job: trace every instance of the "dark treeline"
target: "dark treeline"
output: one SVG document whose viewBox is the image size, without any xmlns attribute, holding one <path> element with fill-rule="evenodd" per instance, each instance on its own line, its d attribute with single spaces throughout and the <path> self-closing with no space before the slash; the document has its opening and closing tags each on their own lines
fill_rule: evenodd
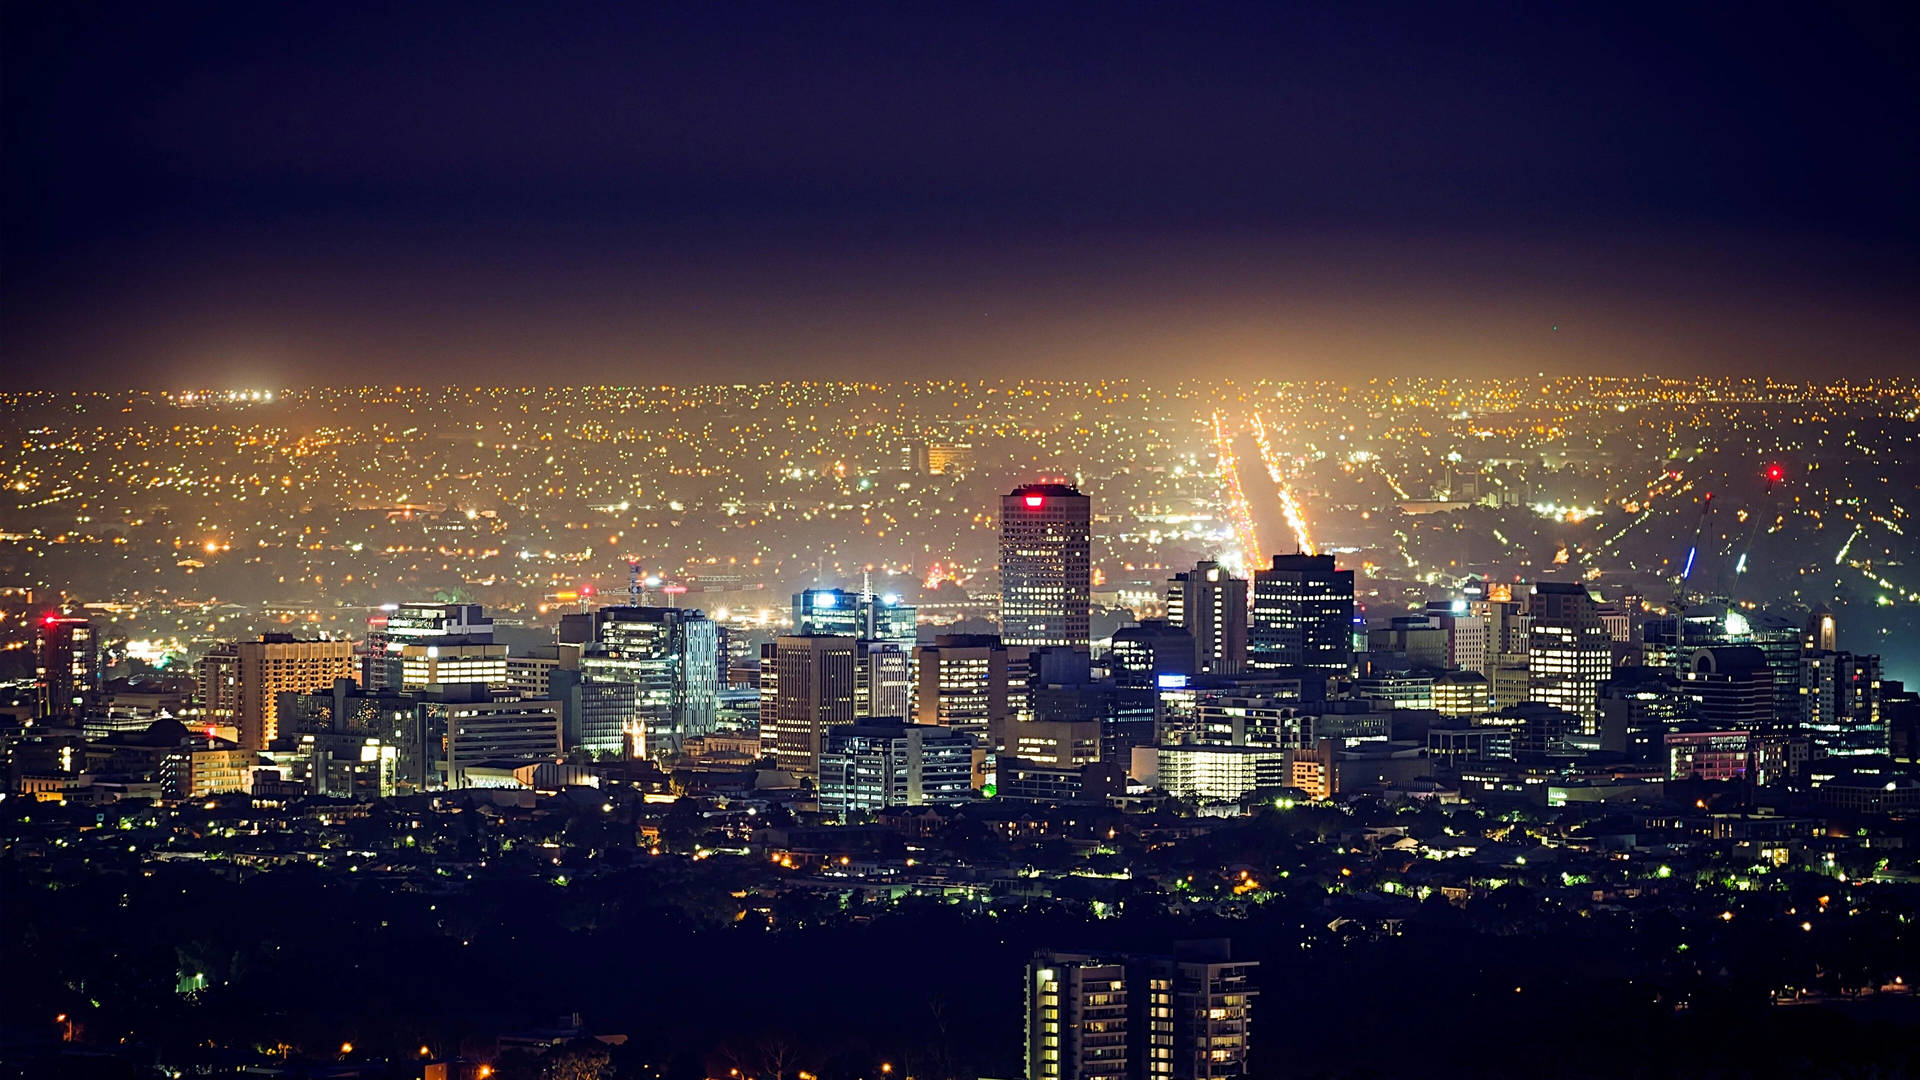
<svg viewBox="0 0 1920 1080">
<path fill-rule="evenodd" d="M 1312 906 L 1280 896 L 1244 919 L 1174 917 L 1144 897 L 1104 919 L 1072 899 L 990 909 L 921 898 L 846 908 L 835 894 L 788 892 L 743 911 L 722 867 L 673 858 L 559 885 L 523 877 L 479 880 L 438 896 L 374 876 L 294 867 L 235 878 L 205 864 L 162 863 L 63 880 L 13 859 L 5 862 L 5 973 L 12 1023 L 66 1012 L 83 1018 L 89 1040 L 111 1044 L 124 1035 L 174 1067 L 236 1048 L 318 1057 L 350 1040 L 361 1054 L 408 1060 L 425 1044 L 437 1054 L 490 1052 L 491 1037 L 578 1010 L 591 1032 L 629 1035 L 608 1066 L 617 1075 L 693 1080 L 733 1066 L 754 1074 L 807 1070 L 827 1080 L 875 1076 L 882 1060 L 927 1079 L 1021 1076 L 1022 961 L 1038 946 L 1155 951 L 1182 937 L 1232 936 L 1237 954 L 1262 961 L 1254 1070 L 1260 1076 L 1903 1076 L 1920 1066 L 1920 1031 L 1909 1000 L 1863 999 L 1845 1006 L 1769 1007 L 1766 988 L 1801 960 L 1732 935 L 1693 935 L 1680 919 L 1642 920 L 1638 926 L 1555 913 L 1515 886 L 1459 910 L 1434 897 L 1393 937 L 1334 932 Z M 1849 949 L 1883 964 L 1920 960 L 1908 923 L 1861 920 Z"/>
</svg>

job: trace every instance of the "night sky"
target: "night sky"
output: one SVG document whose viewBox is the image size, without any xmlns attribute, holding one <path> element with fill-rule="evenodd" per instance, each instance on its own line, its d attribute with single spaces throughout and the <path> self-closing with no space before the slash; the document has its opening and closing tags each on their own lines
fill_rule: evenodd
<svg viewBox="0 0 1920 1080">
<path fill-rule="evenodd" d="M 1819 378 L 1920 372 L 1920 6 L 1535 4 L 974 5 L 512 4 L 101 3 L 9 0 L 4 9 L 4 253 L 0 257 L 0 384 L 80 388 L 395 383 L 614 383 L 840 377 L 1208 374 L 1301 377 L 1412 373 L 1721 372 Z"/>
</svg>

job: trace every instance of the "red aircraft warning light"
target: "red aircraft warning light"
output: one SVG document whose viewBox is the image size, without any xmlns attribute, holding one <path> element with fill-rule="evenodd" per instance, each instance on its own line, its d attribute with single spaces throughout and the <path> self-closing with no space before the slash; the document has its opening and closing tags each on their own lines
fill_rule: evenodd
<svg viewBox="0 0 1920 1080">
<path fill-rule="evenodd" d="M 1782 466 L 1776 463 L 1768 465 L 1765 471 L 1765 477 L 1769 483 L 1777 483 L 1784 479 L 1784 470 Z"/>
<path fill-rule="evenodd" d="M 1024 495 L 1024 502 L 1027 507 L 1032 508 L 1038 508 L 1044 505 L 1044 496 L 1036 494 Z"/>
</svg>

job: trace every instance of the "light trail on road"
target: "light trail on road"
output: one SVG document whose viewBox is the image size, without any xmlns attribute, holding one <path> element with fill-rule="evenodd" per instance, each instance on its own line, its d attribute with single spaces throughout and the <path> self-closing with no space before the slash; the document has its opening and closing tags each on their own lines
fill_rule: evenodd
<svg viewBox="0 0 1920 1080">
<path fill-rule="evenodd" d="M 1259 413 L 1255 412 L 1252 417 L 1253 433 L 1269 475 L 1276 486 L 1284 517 L 1295 535 L 1299 549 L 1306 554 L 1317 554 L 1298 500 L 1285 480 L 1278 466 L 1278 456 L 1273 448 L 1263 421 Z"/>
</svg>

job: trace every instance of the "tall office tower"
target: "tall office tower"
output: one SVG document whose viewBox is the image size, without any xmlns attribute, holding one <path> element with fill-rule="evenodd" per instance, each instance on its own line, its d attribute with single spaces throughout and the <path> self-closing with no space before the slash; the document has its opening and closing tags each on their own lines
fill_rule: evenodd
<svg viewBox="0 0 1920 1080">
<path fill-rule="evenodd" d="M 102 688 L 97 634 L 88 618 L 49 613 L 36 622 L 38 714 L 42 719 L 79 721 L 99 701 Z"/>
<path fill-rule="evenodd" d="M 1804 627 L 1802 637 L 1802 652 L 1837 652 L 1837 626 L 1833 612 L 1824 605 L 1818 605 L 1811 611 Z"/>
<path fill-rule="evenodd" d="M 1333 555 L 1274 555 L 1270 569 L 1255 571 L 1248 666 L 1257 671 L 1301 666 L 1331 672 L 1347 672 L 1351 662 L 1355 590 L 1353 570 L 1336 570 Z"/>
<path fill-rule="evenodd" d="M 621 739 L 641 755 L 677 748 L 684 737 L 712 732 L 718 696 L 718 635 L 716 625 L 697 610 L 616 605 L 598 609 L 594 614 L 592 641 L 582 650 L 579 663 L 583 677 L 594 682 L 626 684 L 632 688 L 635 720 Z M 596 752 L 621 749 L 597 744 L 586 747 Z M 605 742 L 605 732 L 598 733 L 598 742 Z"/>
<path fill-rule="evenodd" d="M 1813 757 L 1882 754 L 1888 752 L 1888 731 L 1880 709 L 1881 664 L 1878 655 L 1859 655 L 1847 652 L 1815 651 L 1803 656 L 1801 731 L 1808 737 Z"/>
<path fill-rule="evenodd" d="M 1612 670 L 1612 638 L 1602 622 L 1596 601 L 1583 585 L 1571 582 L 1544 581 L 1534 584 L 1529 609 L 1531 620 L 1528 653 L 1528 700 L 1545 703 L 1581 718 L 1581 734 L 1597 734 L 1599 717 L 1598 688 Z"/>
<path fill-rule="evenodd" d="M 878 719 L 829 728 L 822 747 L 818 784 L 820 811 L 841 821 L 856 813 L 871 813 L 894 806 L 956 805 L 973 799 L 972 766 L 974 739 L 966 734 L 895 719 Z"/>
<path fill-rule="evenodd" d="M 922 724 L 935 724 L 969 733 L 984 742 L 1030 709 L 1028 703 L 1030 651 L 1027 647 L 1005 645 L 994 635 L 939 635 L 933 644 L 916 648 L 915 720 Z"/>
<path fill-rule="evenodd" d="M 1761 650 L 1773 677 L 1773 712 L 1768 730 L 1780 734 L 1790 733 L 1797 719 L 1801 644 L 1800 635 L 1794 621 L 1770 612 L 1756 611 L 1743 615 L 1747 625 L 1746 642 Z"/>
<path fill-rule="evenodd" d="M 866 595 L 841 589 L 814 588 L 793 594 L 793 632 L 797 634 L 823 634 L 854 637 L 866 640 L 893 642 L 910 651 L 917 643 L 917 609 L 902 602 L 897 595 Z"/>
<path fill-rule="evenodd" d="M 1471 612 L 1467 600 L 1429 602 L 1426 611 L 1427 618 L 1446 632 L 1446 665 L 1454 669 L 1487 675 L 1491 666 L 1492 656 L 1490 624 L 1486 617 Z"/>
<path fill-rule="evenodd" d="M 1159 675 L 1193 675 L 1196 658 L 1193 638 L 1186 629 L 1172 625 L 1167 621 L 1150 619 L 1133 626 L 1121 627 L 1113 636 L 1110 658 L 1111 674 L 1119 685 L 1144 688 L 1156 686 Z"/>
<path fill-rule="evenodd" d="M 1063 646 L 1090 653 L 1090 499 L 1072 487 L 1058 484 L 1036 484 L 1019 487 L 1001 498 L 1001 544 L 1000 549 L 1002 638 L 1008 645 Z"/>
<path fill-rule="evenodd" d="M 772 713 L 775 759 L 781 769 L 800 777 L 816 778 L 827 728 L 854 722 L 856 638 L 833 635 L 781 635 L 774 643 L 772 651 L 776 675 Z"/>
<path fill-rule="evenodd" d="M 1123 958 L 1104 958 L 1088 954 L 1042 951 L 1028 963 L 1026 983 L 1026 1080 L 1129 1080 L 1133 1063 L 1130 1058 L 1131 1022 L 1127 966 Z M 1148 1072 L 1148 1076 L 1167 1076 L 1167 1072 Z M 1165 1060 L 1171 1061 L 1171 1038 Z"/>
<path fill-rule="evenodd" d="M 1724 646 L 1752 646 L 1761 650 L 1773 679 L 1773 715 L 1759 731 L 1783 733 L 1796 724 L 1799 711 L 1800 659 L 1802 651 L 1802 628 L 1795 622 L 1767 612 L 1746 612 L 1723 603 L 1698 605 L 1680 614 L 1647 620 L 1641 626 L 1641 651 L 1646 665 L 1664 668 L 1683 678 L 1688 674 L 1697 649 Z"/>
<path fill-rule="evenodd" d="M 1178 574 L 1169 583 L 1166 621 L 1191 633 L 1194 647 L 1193 675 L 1238 675 L 1246 668 L 1248 650 L 1248 581 L 1232 576 L 1214 561 L 1201 561 L 1192 571 Z"/>
<path fill-rule="evenodd" d="M 278 702 L 280 694 L 300 694 L 331 687 L 336 679 L 361 675 L 353 641 L 304 641 L 279 633 L 263 635 L 258 641 L 230 642 L 215 646 L 196 666 L 196 680 L 202 717 L 210 723 L 236 725 L 241 747 L 255 751 L 265 750 L 278 735 Z"/>
<path fill-rule="evenodd" d="M 911 655 L 895 642 L 859 640 L 856 647 L 855 696 L 855 715 L 857 719 L 897 718 L 908 719 L 911 715 Z"/>
<path fill-rule="evenodd" d="M 1684 687 L 1694 702 L 1694 714 L 1697 719 L 1724 731 L 1764 732 L 1772 726 L 1774 711 L 1773 677 L 1763 652 L 1753 645 L 1705 647 L 1694 652 Z"/>
<path fill-rule="evenodd" d="M 1526 700 L 1528 676 L 1528 652 L 1531 630 L 1531 618 L 1526 597 L 1515 599 L 1512 585 L 1489 586 L 1487 598 L 1469 603 L 1469 612 L 1487 620 L 1487 665 L 1483 671 L 1492 683 L 1493 704 L 1500 708 Z"/>
</svg>

